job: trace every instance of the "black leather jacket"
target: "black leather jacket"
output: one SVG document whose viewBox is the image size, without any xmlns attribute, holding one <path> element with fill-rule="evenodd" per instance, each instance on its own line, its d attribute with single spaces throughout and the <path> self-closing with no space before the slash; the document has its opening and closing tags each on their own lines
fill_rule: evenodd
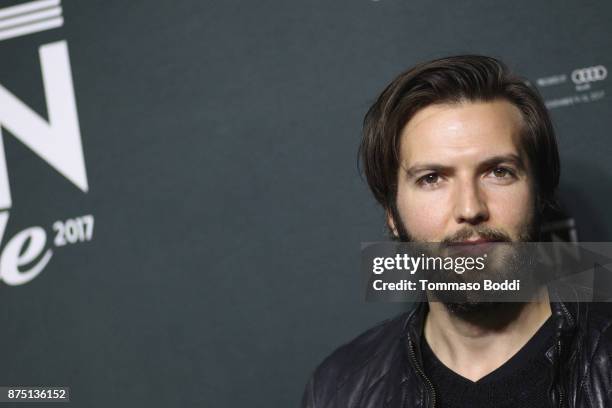
<svg viewBox="0 0 612 408">
<path fill-rule="evenodd" d="M 303 408 L 360 407 L 375 408 L 390 407 L 404 408 L 421 407 L 436 407 L 436 391 L 422 369 L 421 355 L 419 347 L 427 304 L 422 303 L 412 311 L 381 323 L 335 351 L 316 369 L 305 390 L 302 404 Z M 553 368 L 553 376 L 549 393 L 553 407 L 602 407 L 612 408 L 612 319 L 593 313 L 589 304 L 576 302 L 566 303 L 552 301 L 551 305 L 556 331 L 555 344 L 545 353 Z"/>
</svg>

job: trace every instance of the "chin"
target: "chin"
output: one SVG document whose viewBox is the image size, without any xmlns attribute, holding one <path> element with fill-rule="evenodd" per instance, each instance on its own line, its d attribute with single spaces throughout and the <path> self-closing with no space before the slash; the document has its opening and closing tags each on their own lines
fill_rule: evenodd
<svg viewBox="0 0 612 408">
<path fill-rule="evenodd" d="M 454 315 L 465 321 L 484 328 L 495 329 L 499 329 L 505 326 L 509 323 L 515 320 L 525 305 L 525 302 L 474 302 L 450 303 L 443 303 L 448 311 Z"/>
</svg>

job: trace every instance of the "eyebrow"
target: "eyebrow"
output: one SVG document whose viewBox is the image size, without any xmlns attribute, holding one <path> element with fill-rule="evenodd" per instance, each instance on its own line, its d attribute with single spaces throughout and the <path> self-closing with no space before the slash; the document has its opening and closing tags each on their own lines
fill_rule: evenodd
<svg viewBox="0 0 612 408">
<path fill-rule="evenodd" d="M 526 166 L 522 158 L 516 154 L 506 154 L 504 155 L 497 155 L 486 159 L 477 165 L 478 170 L 481 170 L 493 167 L 502 163 L 510 163 L 517 167 L 521 171 L 525 171 Z M 452 166 L 448 166 L 437 163 L 423 163 L 421 164 L 416 164 L 407 168 L 405 171 L 407 176 L 410 178 L 423 171 L 434 171 L 442 173 L 449 172 L 454 168 Z"/>
</svg>

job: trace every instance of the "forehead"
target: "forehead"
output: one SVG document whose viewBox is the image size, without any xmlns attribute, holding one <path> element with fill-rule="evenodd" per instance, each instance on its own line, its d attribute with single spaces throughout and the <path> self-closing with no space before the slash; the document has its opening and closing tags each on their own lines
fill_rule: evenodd
<svg viewBox="0 0 612 408">
<path fill-rule="evenodd" d="M 424 160 L 435 160 L 461 158 L 472 160 L 481 159 L 485 156 L 501 154 L 520 154 L 519 143 L 520 134 L 523 124 L 523 120 L 520 111 L 510 102 L 503 100 L 497 100 L 488 102 L 465 102 L 458 104 L 442 104 L 430 105 L 418 111 L 408 122 L 402 130 L 401 134 L 400 149 L 401 161 L 405 163 Z"/>
</svg>

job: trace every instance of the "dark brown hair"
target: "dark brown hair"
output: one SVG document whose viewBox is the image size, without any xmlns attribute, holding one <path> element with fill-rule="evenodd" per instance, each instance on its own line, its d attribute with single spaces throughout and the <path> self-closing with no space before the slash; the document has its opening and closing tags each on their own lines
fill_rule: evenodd
<svg viewBox="0 0 612 408">
<path fill-rule="evenodd" d="M 556 206 L 555 195 L 559 180 L 560 166 L 557 145 L 552 124 L 545 106 L 539 93 L 521 78 L 512 74 L 502 62 L 494 58 L 477 55 L 459 55 L 435 60 L 420 64 L 399 75 L 388 85 L 368 111 L 364 119 L 362 140 L 359 153 L 367 182 L 377 201 L 387 210 L 395 213 L 399 159 L 400 132 L 417 111 L 433 104 L 490 101 L 501 99 L 509 101 L 519 109 L 524 120 L 524 127 L 521 137 L 521 147 L 526 154 L 534 174 L 538 215 L 545 210 Z"/>
</svg>

